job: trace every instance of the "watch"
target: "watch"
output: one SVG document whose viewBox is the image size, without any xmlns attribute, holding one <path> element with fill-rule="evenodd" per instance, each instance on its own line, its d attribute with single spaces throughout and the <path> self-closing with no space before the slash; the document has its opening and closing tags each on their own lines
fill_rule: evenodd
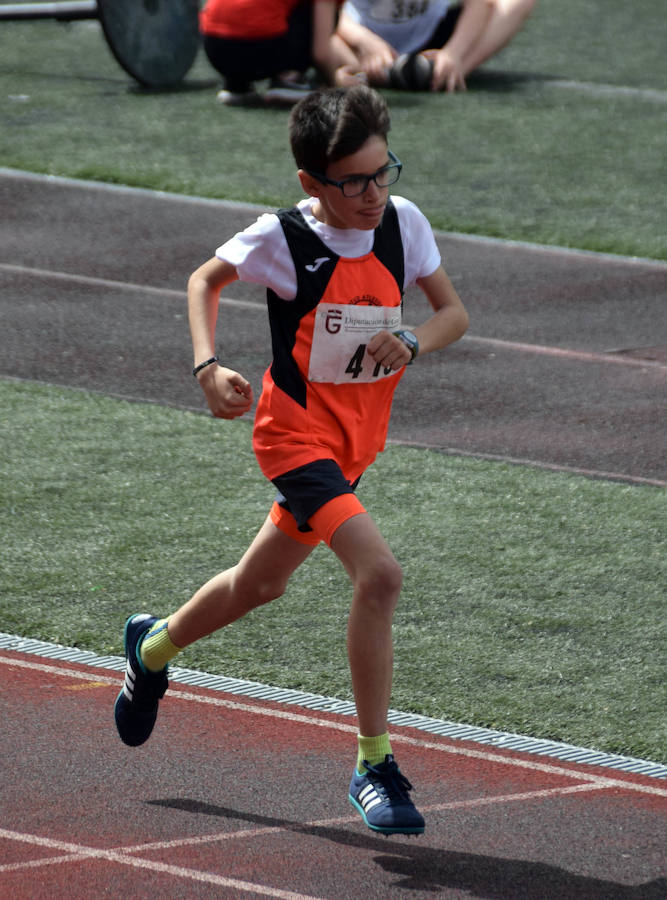
<svg viewBox="0 0 667 900">
<path fill-rule="evenodd" d="M 392 333 L 399 338 L 410 351 L 411 355 L 410 365 L 417 355 L 419 351 L 419 343 L 415 334 L 408 330 L 401 329 Z"/>
</svg>

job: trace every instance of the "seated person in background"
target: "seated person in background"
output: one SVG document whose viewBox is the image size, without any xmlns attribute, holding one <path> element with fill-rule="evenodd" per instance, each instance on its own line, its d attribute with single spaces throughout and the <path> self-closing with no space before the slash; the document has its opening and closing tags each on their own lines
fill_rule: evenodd
<svg viewBox="0 0 667 900">
<path fill-rule="evenodd" d="M 466 88 L 465 79 L 468 74 L 500 50 L 513 38 L 533 9 L 536 0 L 464 0 L 455 4 L 444 0 L 423 0 L 416 2 L 401 0 L 346 0 L 339 21 L 337 32 L 354 53 L 358 61 L 355 68 L 360 68 L 372 85 L 399 87 L 416 90 L 453 91 Z"/>
<path fill-rule="evenodd" d="M 200 29 L 204 49 L 211 64 L 224 77 L 224 88 L 217 98 L 228 105 L 254 105 L 264 100 L 276 102 L 297 102 L 310 88 L 302 76 L 311 66 L 315 66 L 325 83 L 347 86 L 358 82 L 358 67 L 355 55 L 335 32 L 339 9 L 344 0 L 207 0 L 200 14 Z M 255 90 L 253 82 L 268 78 L 273 80 L 263 99 Z"/>
</svg>

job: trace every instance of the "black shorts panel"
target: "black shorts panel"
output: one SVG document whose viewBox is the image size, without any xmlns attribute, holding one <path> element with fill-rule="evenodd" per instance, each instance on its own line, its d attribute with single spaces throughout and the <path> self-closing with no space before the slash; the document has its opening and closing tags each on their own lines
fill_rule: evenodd
<svg viewBox="0 0 667 900">
<path fill-rule="evenodd" d="M 301 532 L 311 531 L 308 521 L 312 515 L 329 501 L 340 495 L 354 492 L 360 479 L 352 483 L 344 476 L 338 464 L 332 459 L 321 459 L 296 468 L 272 480 L 279 493 L 275 500 L 279 505 L 292 513 Z"/>
</svg>

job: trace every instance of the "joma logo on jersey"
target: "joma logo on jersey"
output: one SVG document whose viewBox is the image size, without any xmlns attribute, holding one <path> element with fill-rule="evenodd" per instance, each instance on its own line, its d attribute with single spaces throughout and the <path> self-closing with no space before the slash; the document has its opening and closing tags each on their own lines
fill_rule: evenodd
<svg viewBox="0 0 667 900">
<path fill-rule="evenodd" d="M 305 267 L 306 270 L 313 273 L 317 271 L 325 262 L 329 261 L 330 257 L 318 257 L 313 264 L 307 264 Z"/>
<path fill-rule="evenodd" d="M 326 331 L 332 334 L 336 334 L 340 332 L 342 323 L 343 314 L 341 310 L 331 309 L 327 311 L 325 322 Z"/>
</svg>

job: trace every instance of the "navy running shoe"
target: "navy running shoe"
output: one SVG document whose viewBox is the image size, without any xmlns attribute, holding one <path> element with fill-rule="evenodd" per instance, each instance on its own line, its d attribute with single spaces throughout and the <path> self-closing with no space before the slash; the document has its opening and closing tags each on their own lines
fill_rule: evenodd
<svg viewBox="0 0 667 900">
<path fill-rule="evenodd" d="M 367 771 L 362 775 L 355 769 L 349 789 L 349 800 L 358 811 L 369 828 L 383 834 L 420 834 L 424 832 L 425 826 L 424 819 L 408 796 L 412 786 L 408 780 L 401 772 L 392 755 L 387 754 L 384 762 L 373 766 L 365 760 L 363 764 Z"/>
<path fill-rule="evenodd" d="M 144 614 L 130 616 L 125 625 L 124 638 L 126 661 L 126 669 L 124 685 L 116 700 L 114 710 L 116 726 L 122 741 L 129 746 L 137 746 L 143 744 L 151 734 L 156 720 L 159 702 L 168 687 L 167 668 L 155 673 L 147 670 L 140 658 L 139 651 L 140 643 L 158 618 Z"/>
</svg>

